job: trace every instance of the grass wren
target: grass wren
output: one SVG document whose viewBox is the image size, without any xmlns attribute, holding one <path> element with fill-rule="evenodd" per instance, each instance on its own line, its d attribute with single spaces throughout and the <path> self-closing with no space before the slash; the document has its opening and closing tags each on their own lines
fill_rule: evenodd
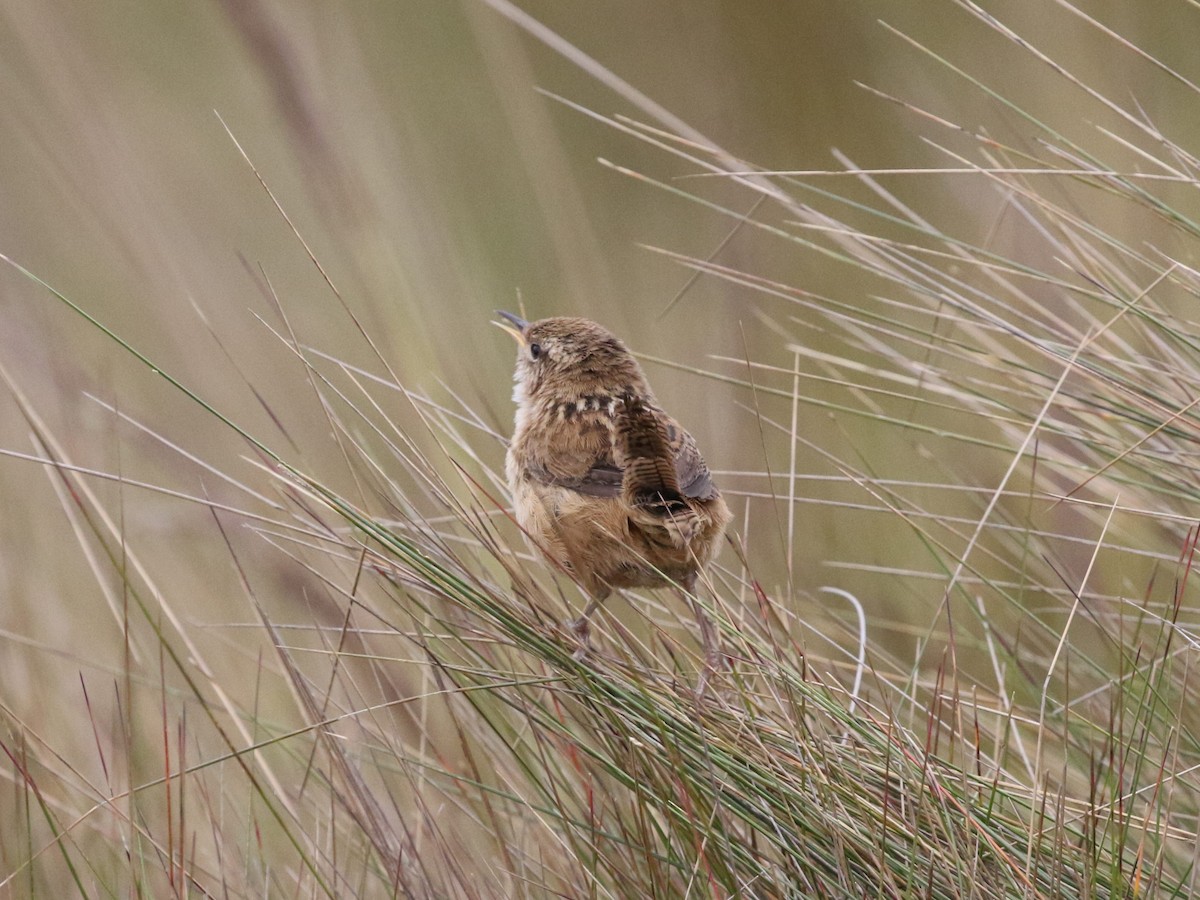
<svg viewBox="0 0 1200 900">
<path fill-rule="evenodd" d="M 591 598 L 582 616 L 571 625 L 586 647 L 589 617 L 614 589 L 672 586 L 683 591 L 699 621 L 708 667 L 715 666 L 717 651 L 713 629 L 693 599 L 698 574 L 715 555 L 731 515 L 692 436 L 659 407 L 641 367 L 619 339 L 597 323 L 581 318 L 555 317 L 529 322 L 501 310 L 497 324 L 515 337 L 519 345 L 515 376 L 515 431 L 507 453 L 506 471 L 518 522 L 535 544 L 573 574 Z"/>
</svg>

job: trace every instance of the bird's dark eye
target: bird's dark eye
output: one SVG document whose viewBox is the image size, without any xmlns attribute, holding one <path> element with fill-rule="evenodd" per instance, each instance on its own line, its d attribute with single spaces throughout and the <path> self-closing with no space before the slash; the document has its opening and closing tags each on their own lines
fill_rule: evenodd
<svg viewBox="0 0 1200 900">
<path fill-rule="evenodd" d="M 529 345 L 529 351 L 530 357 L 534 360 L 539 359 L 543 353 L 543 349 L 541 345 L 535 342 Z"/>
</svg>

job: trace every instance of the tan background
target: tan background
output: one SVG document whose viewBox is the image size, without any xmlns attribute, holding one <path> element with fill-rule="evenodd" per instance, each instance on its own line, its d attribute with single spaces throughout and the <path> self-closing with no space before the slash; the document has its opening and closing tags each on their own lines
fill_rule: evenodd
<svg viewBox="0 0 1200 900">
<path fill-rule="evenodd" d="M 696 178 L 685 163 L 537 92 L 539 87 L 601 114 L 645 115 L 479 2 L 223 3 L 219 4 L 13 2 L 0 8 L 0 250 L 63 292 L 212 404 L 300 466 L 342 490 L 351 486 L 300 365 L 271 329 L 282 326 L 263 286 L 268 279 L 302 343 L 383 374 L 357 330 L 221 125 L 227 124 L 358 320 L 408 387 L 450 405 L 456 395 L 496 431 L 508 430 L 512 346 L 488 322 L 491 309 L 525 303 L 531 315 L 581 313 L 609 324 L 638 351 L 742 379 L 746 370 L 715 355 L 791 367 L 788 339 L 844 354 L 808 309 L 703 278 L 664 316 L 689 272 L 643 244 L 705 258 L 730 234 L 731 219 L 599 164 L 598 157 L 746 212 L 747 192 Z M 923 137 L 969 152 L 975 142 L 864 90 L 859 81 L 1016 144 L 1032 140 L 1033 128 L 876 21 L 881 18 L 1074 136 L 1093 140 L 1107 113 L 950 2 L 526 2 L 526 11 L 736 156 L 772 169 L 835 169 L 834 147 L 865 168 L 950 165 Z M 94 395 L 231 477 L 270 491 L 243 442 L 27 278 L 4 266 L 0 271 L 0 359 L 75 464 L 260 511 L 266 507 L 107 411 Z M 30 727 L 52 734 L 60 716 L 80 724 L 80 679 L 102 686 L 123 672 L 118 560 L 90 565 L 42 468 L 26 461 L 0 458 L 0 682 L 6 707 Z M 237 626 L 254 618 L 213 516 L 196 504 L 98 480 L 93 483 L 133 547 L 214 656 L 253 675 L 261 634 Z M 802 504 L 793 549 L 798 609 L 824 623 L 815 587 L 832 583 L 858 593 L 879 627 L 873 636 L 904 656 L 941 597 L 919 579 L 896 580 L 824 563 L 921 568 L 926 560 L 912 533 L 890 516 L 821 502 Z M 1051 2 L 995 4 L 1006 20 L 1100 90 L 1138 103 L 1182 143 L 1197 146 L 1196 96 Z M 742 516 L 767 464 L 787 469 L 788 442 L 758 430 L 746 390 L 655 364 L 648 367 L 661 398 L 698 437 Z M 801 429 L 816 445 L 885 477 L 994 483 L 1008 457 L 955 444 L 950 466 L 930 461 L 946 448 L 870 421 L 802 405 Z M 1047 265 L 1036 235 L 1004 215 L 999 197 L 964 177 L 892 177 L 887 185 L 947 232 Z M 719 262 L 868 310 L 882 287 L 854 268 L 747 229 L 721 250 Z M 1196 66 L 1196 13 L 1182 2 L 1087 3 L 1088 13 L 1183 71 Z M 295 563 L 227 515 L 222 521 L 266 604 L 301 621 L 325 615 Z M 752 561 L 775 596 L 786 597 L 778 505 L 752 503 Z M 0 448 L 35 454 L 15 400 L 0 396 Z M 801 493 L 824 501 L 869 502 L 860 491 L 809 480 Z M 801 450 L 796 470 L 817 480 L 838 474 L 821 456 Z M 886 235 L 890 227 L 813 194 L 812 203 Z M 469 437 L 486 464 L 499 468 L 504 448 L 483 431 Z M 1153 564 L 1111 574 L 1113 588 L 1143 589 Z M 807 396 L 856 406 L 847 389 L 810 381 Z M 849 181 L 808 180 L 862 201 L 871 194 Z M 1107 227 L 1132 239 L 1145 236 L 1116 209 Z M 946 514 L 978 515 L 976 498 L 945 500 Z M 766 397 L 762 411 L 786 423 L 791 405 Z M 408 405 L 391 396 L 387 412 L 416 429 Z M 68 739 L 88 758 L 89 728 Z M 790 376 L 763 374 L 763 381 L 790 390 Z"/>
</svg>

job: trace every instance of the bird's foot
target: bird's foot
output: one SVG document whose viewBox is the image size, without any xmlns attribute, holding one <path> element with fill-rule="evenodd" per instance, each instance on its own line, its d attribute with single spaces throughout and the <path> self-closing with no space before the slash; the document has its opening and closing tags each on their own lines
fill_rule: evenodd
<svg viewBox="0 0 1200 900">
<path fill-rule="evenodd" d="M 573 659 L 580 662 L 591 652 L 590 635 L 590 624 L 586 616 L 569 621 L 568 627 L 580 644 L 573 654 Z"/>
<path fill-rule="evenodd" d="M 723 657 L 719 654 L 714 657 L 707 653 L 696 684 L 695 693 L 697 699 L 703 698 L 707 691 L 710 679 L 718 675 L 725 667 Z"/>
<path fill-rule="evenodd" d="M 705 695 L 709 679 L 730 668 L 729 659 L 722 649 L 720 639 L 706 617 L 700 617 L 704 661 L 697 683 L 696 690 L 696 698 L 701 698 Z"/>
</svg>

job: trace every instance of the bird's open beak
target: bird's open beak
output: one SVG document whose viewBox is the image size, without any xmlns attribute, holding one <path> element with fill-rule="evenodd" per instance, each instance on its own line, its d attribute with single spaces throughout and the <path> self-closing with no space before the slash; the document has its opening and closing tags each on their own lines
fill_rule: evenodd
<svg viewBox="0 0 1200 900">
<path fill-rule="evenodd" d="M 527 343 L 525 333 L 529 323 L 517 315 L 501 310 L 495 310 L 496 314 L 506 321 L 505 322 L 495 321 L 492 323 L 509 333 L 523 346 Z"/>
</svg>

